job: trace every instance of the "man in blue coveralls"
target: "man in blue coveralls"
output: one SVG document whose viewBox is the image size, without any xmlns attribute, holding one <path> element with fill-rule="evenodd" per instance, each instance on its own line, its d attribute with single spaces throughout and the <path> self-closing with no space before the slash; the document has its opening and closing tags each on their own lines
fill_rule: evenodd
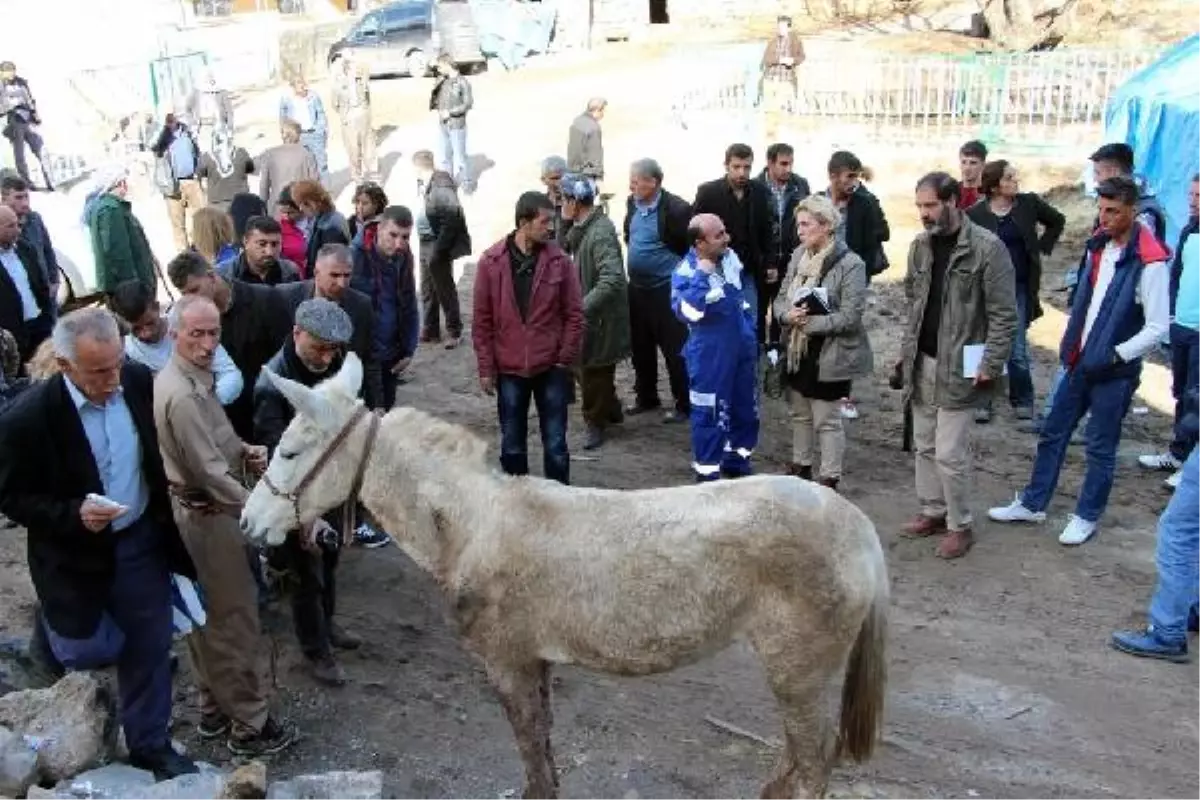
<svg viewBox="0 0 1200 800">
<path fill-rule="evenodd" d="M 728 248 L 729 236 L 721 219 L 712 213 L 694 216 L 688 227 L 688 238 L 692 245 L 672 277 L 672 310 L 688 326 L 689 336 L 683 352 L 690 382 L 690 422 L 696 482 L 745 476 L 751 474 L 750 457 L 757 442 L 759 425 L 756 390 L 757 350 L 754 321 L 744 295 L 743 281 L 747 279 L 738 256 Z"/>
</svg>

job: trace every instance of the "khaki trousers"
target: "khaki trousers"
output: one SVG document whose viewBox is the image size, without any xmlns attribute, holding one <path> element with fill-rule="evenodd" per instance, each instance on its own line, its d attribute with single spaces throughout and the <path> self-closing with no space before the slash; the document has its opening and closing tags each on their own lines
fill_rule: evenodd
<svg viewBox="0 0 1200 800">
<path fill-rule="evenodd" d="M 206 204 L 206 198 L 198 180 L 194 179 L 179 180 L 179 194 L 174 197 L 165 197 L 167 209 L 177 250 L 181 252 L 188 249 L 190 242 L 188 234 L 188 224 L 192 215 Z"/>
<path fill-rule="evenodd" d="M 370 111 L 367 107 L 349 110 L 343 118 L 342 135 L 348 158 L 352 181 L 358 183 L 367 177 L 376 175 L 378 167 Z"/>
<path fill-rule="evenodd" d="M 972 520 L 969 504 L 971 476 L 971 457 L 969 433 L 973 424 L 974 409 L 950 410 L 939 408 L 926 401 L 935 395 L 936 360 L 921 354 L 915 370 L 912 404 L 916 489 L 923 516 L 934 519 L 945 518 L 949 530 L 959 530 L 970 527 Z"/>
<path fill-rule="evenodd" d="M 259 622 L 257 588 L 246 557 L 245 543 L 235 518 L 227 515 L 205 515 L 183 508 L 173 500 L 174 514 L 184 542 L 195 565 L 205 597 L 207 620 L 205 626 L 189 636 L 189 648 L 200 694 L 201 711 L 205 714 L 221 713 L 230 718 L 234 735 L 245 735 L 260 732 L 269 715 L 263 668 L 261 631 Z"/>
<path fill-rule="evenodd" d="M 788 395 L 793 434 L 793 462 L 799 465 L 812 466 L 814 458 L 814 447 L 819 443 L 821 459 L 817 474 L 818 478 L 841 479 L 845 450 L 845 436 L 839 401 L 829 401 L 809 398 L 796 391 L 789 391 Z"/>
</svg>

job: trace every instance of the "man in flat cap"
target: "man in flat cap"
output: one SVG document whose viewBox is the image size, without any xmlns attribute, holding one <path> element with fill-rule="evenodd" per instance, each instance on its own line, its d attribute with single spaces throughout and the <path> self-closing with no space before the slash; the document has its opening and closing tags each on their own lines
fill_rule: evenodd
<svg viewBox="0 0 1200 800">
<path fill-rule="evenodd" d="M 272 555 L 272 563 L 293 573 L 295 581 L 292 591 L 293 618 L 299 643 L 315 680 L 328 686 L 342 686 L 346 677 L 333 655 L 333 648 L 355 649 L 361 642 L 333 621 L 335 602 L 335 574 L 341 546 L 352 531 L 335 531 L 342 509 L 338 508 L 306 529 L 294 532 Z M 266 364 L 265 369 L 310 388 L 315 386 L 340 369 L 346 349 L 353 339 L 353 326 L 349 315 L 334 301 L 319 297 L 304 301 L 297 306 L 292 334 L 277 354 Z M 293 408 L 270 380 L 261 374 L 254 388 L 254 425 L 256 441 L 266 446 L 272 455 L 295 413 Z"/>
</svg>

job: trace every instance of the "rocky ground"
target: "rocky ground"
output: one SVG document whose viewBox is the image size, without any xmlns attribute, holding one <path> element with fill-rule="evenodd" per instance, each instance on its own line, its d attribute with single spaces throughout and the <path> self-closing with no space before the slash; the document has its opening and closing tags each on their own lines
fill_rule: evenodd
<svg viewBox="0 0 1200 800">
<path fill-rule="evenodd" d="M 897 529 L 915 512 L 911 456 L 900 451 L 900 398 L 885 386 L 904 309 L 896 268 L 877 284 L 868 321 L 876 356 L 875 375 L 855 385 L 863 416 L 851 423 L 844 493 L 872 516 L 887 552 L 892 581 L 889 705 L 882 748 L 870 765 L 838 769 L 833 791 L 840 796 L 1126 796 L 1197 797 L 1197 667 L 1138 661 L 1107 648 L 1111 630 L 1140 623 L 1153 582 L 1154 522 L 1168 499 L 1159 476 L 1139 473 L 1135 455 L 1161 448 L 1169 435 L 1159 370 L 1148 369 L 1142 413 L 1127 418 L 1117 481 L 1098 539 L 1071 551 L 1055 542 L 1082 478 L 1083 452 L 1072 449 L 1046 526 L 1002 528 L 983 519 L 986 506 L 1006 502 L 1028 476 L 1035 440 L 1018 432 L 1002 403 L 995 423 L 976 430 L 977 547 L 964 559 L 949 563 L 933 558 L 933 543 L 898 539 Z M 521 767 L 509 729 L 477 664 L 461 651 L 435 585 L 393 546 L 347 554 L 340 572 L 340 617 L 367 642 L 343 660 L 351 682 L 341 690 L 321 690 L 305 674 L 285 614 L 271 620 L 263 651 L 272 653 L 278 708 L 302 727 L 304 740 L 269 764 L 273 777 L 338 769 L 382 771 L 384 796 L 509 796 L 521 786 Z M 755 795 L 775 759 L 779 724 L 759 667 L 748 649 L 737 646 L 701 664 L 661 677 L 627 680 L 565 668 L 555 670 L 555 744 L 566 796 L 651 797 Z M 539 158 L 564 148 L 566 125 L 592 93 L 616 99 L 604 133 L 618 192 L 628 160 L 647 154 L 661 158 L 669 187 L 690 198 L 696 182 L 719 174 L 726 130 L 677 131 L 636 84 L 679 67 L 620 61 L 479 77 L 471 143 L 474 163 L 487 167 L 467 207 L 477 252 L 507 230 L 516 193 L 536 186 Z M 601 451 L 581 451 L 582 425 L 572 417 L 573 480 L 580 485 L 626 488 L 675 485 L 689 481 L 687 430 L 650 419 L 630 419 Z M 494 401 L 478 393 L 472 351 L 422 347 L 400 399 L 497 439 Z M 403 202 L 410 190 L 403 166 L 414 148 L 429 146 L 429 126 L 422 116 L 429 84 L 397 80 L 375 86 L 391 194 Z M 928 163 L 878 143 L 861 147 L 893 225 L 892 262 L 900 265 L 915 225 L 910 190 L 920 172 L 954 159 L 952 151 Z M 0 626 L 12 636 L 24 635 L 32 600 L 19 530 L 0 541 Z M 779 471 L 791 455 L 786 410 L 767 399 L 758 465 L 762 471 Z M 196 710 L 184 669 L 178 682 L 176 736 L 198 757 L 220 765 L 228 754 L 193 737 Z M 1035 327 L 1036 385 L 1044 392 L 1052 370 L 1051 346 L 1061 332 L 1062 314 L 1052 311 Z M 827 148 L 799 143 L 801 166 L 816 184 Z M 1030 188 L 1049 188 L 1058 178 L 1030 163 Z M 625 365 L 617 373 L 622 394 L 628 397 L 633 376 Z M 460 292 L 470 306 L 472 268 L 466 263 Z M 244 108 L 262 107 L 268 125 L 272 103 L 246 98 Z"/>
</svg>

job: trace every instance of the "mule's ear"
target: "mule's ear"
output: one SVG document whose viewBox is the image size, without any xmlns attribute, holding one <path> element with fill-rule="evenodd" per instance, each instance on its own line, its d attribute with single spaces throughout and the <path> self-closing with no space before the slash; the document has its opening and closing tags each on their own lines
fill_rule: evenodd
<svg viewBox="0 0 1200 800">
<path fill-rule="evenodd" d="M 272 384 L 288 401 L 299 415 L 319 423 L 329 417 L 329 407 L 327 401 L 313 390 L 287 378 L 278 375 L 265 367 L 262 372 Z"/>
<path fill-rule="evenodd" d="M 344 392 L 353 398 L 358 396 L 363 379 L 363 366 L 358 356 L 352 352 L 348 352 L 337 375 L 336 380 Z"/>
</svg>

